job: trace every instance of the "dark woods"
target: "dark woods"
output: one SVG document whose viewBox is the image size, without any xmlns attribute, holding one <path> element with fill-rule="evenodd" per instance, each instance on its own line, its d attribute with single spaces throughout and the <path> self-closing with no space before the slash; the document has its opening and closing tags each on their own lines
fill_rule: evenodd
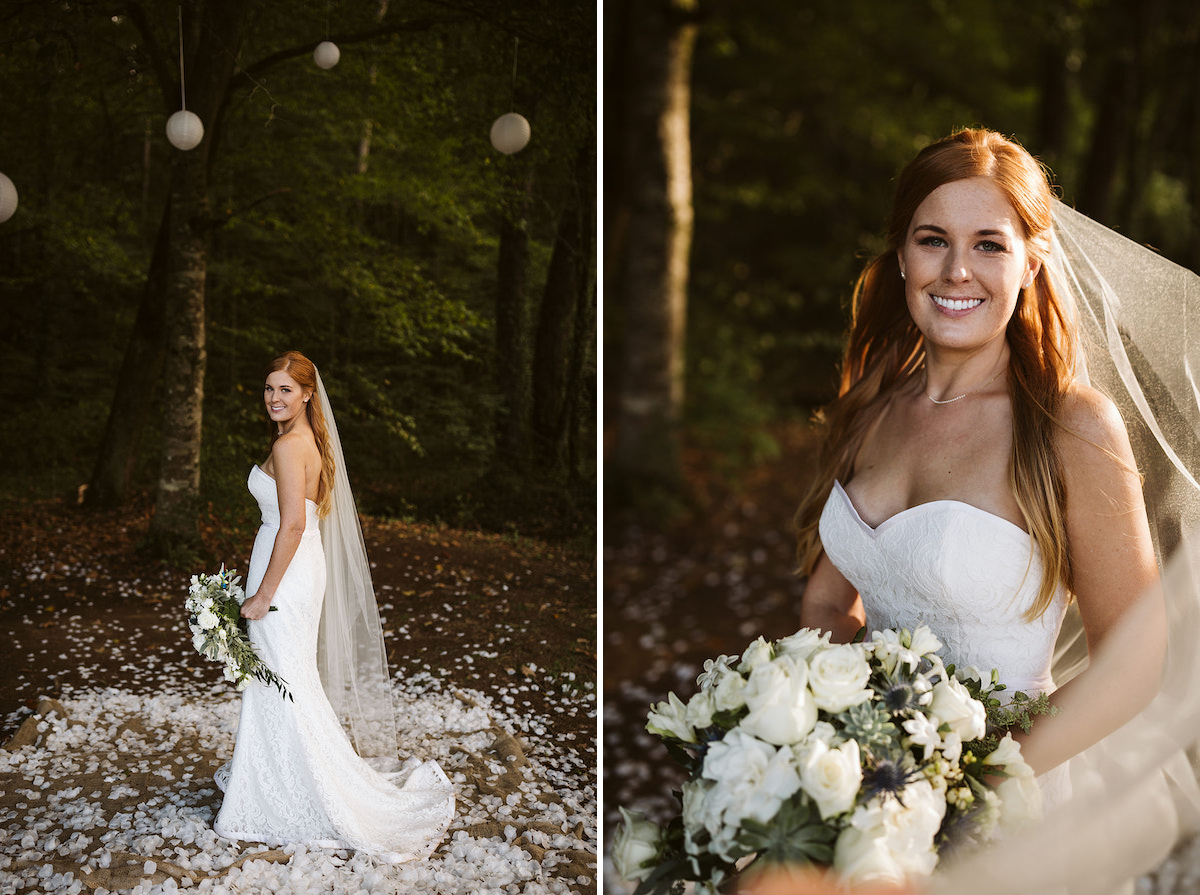
<svg viewBox="0 0 1200 895">
<path fill-rule="evenodd" d="M 337 412 L 352 480 L 363 511 L 559 535 L 584 534 L 594 526 L 595 420 L 595 9 L 590 3 L 531 0 L 499 13 L 442 2 L 346 4 L 189 0 L 181 4 L 186 106 L 205 122 L 204 141 L 188 153 L 169 146 L 164 121 L 180 107 L 180 12 L 176 5 L 92 0 L 73 4 L 8 3 L 0 15 L 0 69 L 5 83 L 0 168 L 20 190 L 19 212 L 0 229 L 0 336 L 5 352 L 2 495 L 14 499 L 68 496 L 102 506 L 147 499 L 154 504 L 153 531 L 165 544 L 193 541 L 200 515 L 244 512 L 244 474 L 267 450 L 267 424 L 261 408 L 262 369 L 280 351 L 298 347 L 319 363 Z M 503 156 L 487 140 L 492 121 L 510 110 L 529 118 L 534 136 L 525 151 Z M 314 65 L 311 50 L 326 37 L 341 47 L 341 61 L 328 71 Z"/>
<path fill-rule="evenodd" d="M 920 146 L 961 126 L 982 125 L 1013 135 L 1054 171 L 1064 201 L 1188 267 L 1200 268 L 1200 70 L 1200 6 L 1183 0 L 1063 0 L 1027 5 L 968 6 L 931 0 L 891 5 L 861 0 L 796 4 L 777 0 L 736 3 L 726 0 L 617 0 L 605 4 L 605 325 L 608 500 L 621 502 L 646 495 L 648 481 L 675 495 L 688 490 L 680 464 L 690 455 L 718 474 L 732 475 L 774 454 L 773 426 L 802 421 L 832 396 L 851 287 L 866 258 L 880 250 L 892 179 Z M 647 406 L 661 425 L 647 426 Z"/>
</svg>

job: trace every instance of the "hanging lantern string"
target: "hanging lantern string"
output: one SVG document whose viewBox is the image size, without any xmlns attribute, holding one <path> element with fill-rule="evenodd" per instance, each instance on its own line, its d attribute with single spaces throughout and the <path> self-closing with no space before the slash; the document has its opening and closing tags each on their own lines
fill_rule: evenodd
<svg viewBox="0 0 1200 895">
<path fill-rule="evenodd" d="M 183 34 L 182 11 L 182 3 L 178 7 L 179 41 L 179 57 L 180 69 L 181 91 L 181 108 L 186 111 L 186 95 L 184 69 L 184 47 Z"/>
<path fill-rule="evenodd" d="M 510 106 L 512 111 L 515 111 L 515 98 L 517 75 L 517 67 L 519 43 L 519 37 L 514 37 L 514 58 Z"/>
</svg>

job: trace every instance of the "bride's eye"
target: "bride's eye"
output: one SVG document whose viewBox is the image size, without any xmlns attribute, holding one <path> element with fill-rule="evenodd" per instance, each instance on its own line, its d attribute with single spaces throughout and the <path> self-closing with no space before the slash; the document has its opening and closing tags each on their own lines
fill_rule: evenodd
<svg viewBox="0 0 1200 895">
<path fill-rule="evenodd" d="M 918 244 L 923 246 L 938 247 L 944 247 L 948 244 L 942 236 L 930 235 L 919 240 Z"/>
<path fill-rule="evenodd" d="M 1005 252 L 1006 248 L 1004 245 L 994 241 L 988 240 L 983 240 L 978 246 L 982 251 L 990 253 L 998 253 Z"/>
</svg>

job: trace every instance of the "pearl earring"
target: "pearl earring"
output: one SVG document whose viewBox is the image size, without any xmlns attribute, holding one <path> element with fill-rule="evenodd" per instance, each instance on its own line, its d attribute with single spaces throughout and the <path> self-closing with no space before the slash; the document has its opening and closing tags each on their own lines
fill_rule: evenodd
<svg viewBox="0 0 1200 895">
<path fill-rule="evenodd" d="M 905 281 L 906 277 L 905 273 L 902 269 L 900 272 L 901 279 Z"/>
</svg>

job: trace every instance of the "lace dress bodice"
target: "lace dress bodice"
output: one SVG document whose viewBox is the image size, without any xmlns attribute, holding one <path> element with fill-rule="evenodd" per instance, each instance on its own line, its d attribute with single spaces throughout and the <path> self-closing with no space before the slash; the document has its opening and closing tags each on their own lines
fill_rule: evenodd
<svg viewBox="0 0 1200 895">
<path fill-rule="evenodd" d="M 961 501 L 941 500 L 918 505 L 899 513 L 873 528 L 863 521 L 841 484 L 836 482 L 818 524 L 823 547 L 833 564 L 857 588 L 865 607 L 868 630 L 928 626 L 943 642 L 942 658 L 948 663 L 974 667 L 986 677 L 995 668 L 1009 689 L 1034 693 L 1052 690 L 1051 666 L 1055 644 L 1068 603 L 1061 586 L 1048 610 L 1032 623 L 1023 617 L 1038 595 L 1042 572 L 1041 556 L 1029 534 L 1007 520 Z"/>
</svg>

